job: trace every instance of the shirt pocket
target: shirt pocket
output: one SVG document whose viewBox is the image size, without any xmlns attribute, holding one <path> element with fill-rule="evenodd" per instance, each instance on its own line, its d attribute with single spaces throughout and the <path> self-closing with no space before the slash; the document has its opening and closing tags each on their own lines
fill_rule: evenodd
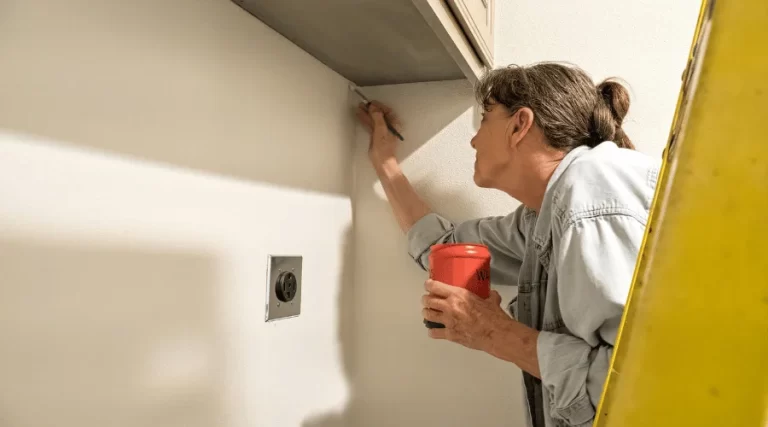
<svg viewBox="0 0 768 427">
<path fill-rule="evenodd" d="M 540 312 L 538 296 L 536 292 L 538 288 L 538 283 L 520 283 L 518 286 L 518 294 L 512 301 L 509 306 L 510 312 L 515 319 L 525 325 L 532 327 L 537 327 Z"/>
<path fill-rule="evenodd" d="M 544 323 L 543 321 L 542 331 L 557 333 L 562 333 L 572 335 L 566 326 L 561 316 L 545 316 Z"/>
</svg>

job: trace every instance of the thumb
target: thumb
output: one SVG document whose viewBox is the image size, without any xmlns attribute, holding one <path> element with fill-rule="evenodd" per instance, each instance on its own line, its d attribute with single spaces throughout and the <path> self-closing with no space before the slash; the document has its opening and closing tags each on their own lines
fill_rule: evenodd
<svg viewBox="0 0 768 427">
<path fill-rule="evenodd" d="M 502 297 L 501 296 L 497 291 L 493 290 L 490 293 L 489 299 L 496 305 L 500 305 L 502 301 Z"/>
<path fill-rule="evenodd" d="M 386 127 L 386 123 L 384 117 L 383 111 L 380 108 L 373 104 L 369 104 L 369 112 L 371 117 L 373 121 L 374 128 L 379 127 Z"/>
</svg>

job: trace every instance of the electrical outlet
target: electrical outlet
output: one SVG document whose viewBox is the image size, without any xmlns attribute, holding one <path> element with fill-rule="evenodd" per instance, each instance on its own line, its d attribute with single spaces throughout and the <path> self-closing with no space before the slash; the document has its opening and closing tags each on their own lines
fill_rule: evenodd
<svg viewBox="0 0 768 427">
<path fill-rule="evenodd" d="M 280 256 L 270 255 L 268 258 L 266 308 L 266 321 L 294 317 L 300 315 L 301 301 L 302 261 L 302 256 Z"/>
</svg>

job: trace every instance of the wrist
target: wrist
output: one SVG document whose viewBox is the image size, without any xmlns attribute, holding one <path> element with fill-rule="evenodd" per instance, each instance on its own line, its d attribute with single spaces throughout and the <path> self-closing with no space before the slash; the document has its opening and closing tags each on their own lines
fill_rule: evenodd
<svg viewBox="0 0 768 427">
<path fill-rule="evenodd" d="M 392 177 L 401 174 L 401 170 L 399 164 L 397 160 L 394 156 L 386 157 L 379 157 L 372 155 L 371 160 L 375 169 L 377 173 L 380 177 Z"/>
<path fill-rule="evenodd" d="M 498 323 L 497 327 L 491 332 L 487 346 L 486 352 L 494 357 L 517 364 L 522 368 L 527 370 L 525 366 L 531 357 L 536 358 L 536 351 L 538 332 L 534 329 L 528 327 L 513 319 L 510 318 Z"/>
<path fill-rule="evenodd" d="M 510 323 L 514 321 L 513 319 L 505 320 L 496 323 L 487 338 L 484 348 L 485 352 L 493 356 L 501 359 L 508 360 L 508 357 L 504 357 L 504 354 L 509 346 L 510 340 L 514 339 L 511 332 Z"/>
</svg>

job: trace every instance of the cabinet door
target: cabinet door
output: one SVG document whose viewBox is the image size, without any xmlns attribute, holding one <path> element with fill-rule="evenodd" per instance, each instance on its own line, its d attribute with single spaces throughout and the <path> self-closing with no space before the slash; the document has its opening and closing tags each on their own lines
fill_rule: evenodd
<svg viewBox="0 0 768 427">
<path fill-rule="evenodd" d="M 486 71 L 487 67 L 478 53 L 478 49 L 473 46 L 467 34 L 452 8 L 448 0 L 411 0 L 445 48 L 470 82 L 474 84 Z"/>
<path fill-rule="evenodd" d="M 490 67 L 494 67 L 493 51 L 494 39 L 493 41 L 494 23 L 494 0 L 446 0 L 483 62 Z"/>
</svg>

